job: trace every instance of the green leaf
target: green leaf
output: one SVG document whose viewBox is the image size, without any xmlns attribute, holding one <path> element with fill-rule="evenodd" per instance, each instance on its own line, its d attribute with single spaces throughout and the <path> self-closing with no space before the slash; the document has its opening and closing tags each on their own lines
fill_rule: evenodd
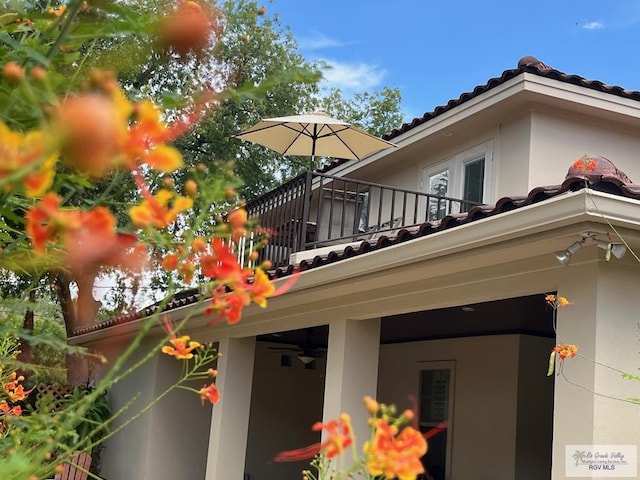
<svg viewBox="0 0 640 480">
<path fill-rule="evenodd" d="M 0 40 L 9 46 L 18 51 L 22 51 L 31 59 L 42 65 L 48 65 L 49 61 L 46 56 L 36 50 L 25 45 L 17 41 L 12 38 L 5 32 L 0 32 Z"/>
</svg>

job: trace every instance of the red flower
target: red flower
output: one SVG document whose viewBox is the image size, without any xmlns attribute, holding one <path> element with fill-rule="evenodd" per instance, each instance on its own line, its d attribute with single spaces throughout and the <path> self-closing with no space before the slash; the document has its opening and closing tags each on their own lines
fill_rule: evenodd
<svg viewBox="0 0 640 480">
<path fill-rule="evenodd" d="M 211 384 L 209 385 L 205 385 L 199 390 L 199 394 L 203 405 L 205 400 L 210 402 L 211 404 L 215 404 L 219 401 L 220 397 L 220 393 L 215 384 Z"/>
<path fill-rule="evenodd" d="M 339 420 L 332 420 L 325 424 L 318 422 L 311 427 L 315 431 L 320 431 L 325 430 L 328 435 L 326 440 L 320 444 L 320 448 L 330 460 L 342 452 L 353 443 L 353 436 L 349 414 L 342 414 Z"/>
<path fill-rule="evenodd" d="M 203 274 L 211 279 L 234 286 L 240 286 L 243 280 L 244 275 L 236 257 L 228 246 L 224 244 L 222 239 L 218 238 L 214 238 L 211 244 L 213 253 L 210 255 L 202 255 L 200 260 Z"/>
<path fill-rule="evenodd" d="M 33 246 L 36 251 L 43 254 L 47 243 L 57 240 L 58 235 L 64 230 L 76 228 L 80 225 L 79 212 L 72 210 L 59 210 L 61 199 L 56 193 L 49 193 L 39 202 L 27 212 L 26 216 L 27 220 L 26 229 L 27 234 L 30 238 Z"/>
<path fill-rule="evenodd" d="M 235 290 L 231 292 L 227 293 L 226 288 L 222 285 L 215 290 L 210 305 L 205 311 L 205 315 L 217 314 L 213 321 L 214 324 L 218 319 L 225 318 L 229 324 L 236 324 L 240 319 L 243 308 L 250 304 L 250 298 L 246 292 L 242 289 Z"/>
</svg>

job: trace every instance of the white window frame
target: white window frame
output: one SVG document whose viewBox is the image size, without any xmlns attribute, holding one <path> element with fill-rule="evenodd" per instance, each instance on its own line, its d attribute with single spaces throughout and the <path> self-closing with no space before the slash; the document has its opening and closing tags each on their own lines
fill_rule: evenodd
<svg viewBox="0 0 640 480">
<path fill-rule="evenodd" d="M 432 370 L 449 370 L 450 374 L 449 383 L 449 396 L 447 428 L 447 439 L 445 465 L 445 479 L 451 478 L 452 451 L 453 439 L 453 425 L 455 396 L 456 360 L 449 360 L 447 361 L 419 361 L 419 367 L 418 390 L 419 394 L 418 403 L 418 408 L 420 408 L 420 402 L 422 394 L 422 387 L 420 379 L 423 371 Z M 417 411 L 418 421 L 420 421 L 420 412 Z"/>
<path fill-rule="evenodd" d="M 420 188 L 423 191 L 428 193 L 429 185 L 429 178 L 446 170 L 450 172 L 447 197 L 459 199 L 463 199 L 464 187 L 464 166 L 484 157 L 483 203 L 491 203 L 492 170 L 493 156 L 493 139 L 470 148 L 434 165 L 424 168 Z"/>
</svg>

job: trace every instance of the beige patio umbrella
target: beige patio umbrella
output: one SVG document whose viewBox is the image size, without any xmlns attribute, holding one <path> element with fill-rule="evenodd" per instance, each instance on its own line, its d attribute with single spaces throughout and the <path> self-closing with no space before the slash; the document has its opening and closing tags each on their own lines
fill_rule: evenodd
<svg viewBox="0 0 640 480">
<path fill-rule="evenodd" d="M 315 155 L 327 157 L 356 160 L 360 160 L 371 154 L 396 145 L 364 132 L 343 121 L 335 119 L 322 112 L 315 112 L 307 114 L 264 119 L 235 137 L 265 146 L 283 155 L 311 156 L 311 167 L 314 168 Z"/>
</svg>

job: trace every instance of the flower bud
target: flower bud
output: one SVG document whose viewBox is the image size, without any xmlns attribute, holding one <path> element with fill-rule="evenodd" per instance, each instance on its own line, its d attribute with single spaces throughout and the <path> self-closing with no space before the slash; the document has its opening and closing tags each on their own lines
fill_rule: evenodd
<svg viewBox="0 0 640 480">
<path fill-rule="evenodd" d="M 371 397 L 369 396 L 365 396 L 364 399 L 365 408 L 369 414 L 374 415 L 379 411 L 379 406 L 378 402 Z"/>
<path fill-rule="evenodd" d="M 118 117 L 111 102 L 105 96 L 94 94 L 86 94 L 70 98 L 61 105 L 56 116 L 56 121 L 62 140 L 62 153 L 69 164 L 81 172 L 97 177 L 103 176 L 112 166 L 112 161 L 117 152 L 117 143 L 119 128 L 117 121 Z"/>
<path fill-rule="evenodd" d="M 15 62 L 11 61 L 4 65 L 2 70 L 2 74 L 5 79 L 11 83 L 18 83 L 24 79 L 25 73 L 23 68 Z"/>
<path fill-rule="evenodd" d="M 196 182 L 194 180 L 190 179 L 185 182 L 184 188 L 187 196 L 194 198 L 198 191 L 198 186 Z"/>
</svg>

